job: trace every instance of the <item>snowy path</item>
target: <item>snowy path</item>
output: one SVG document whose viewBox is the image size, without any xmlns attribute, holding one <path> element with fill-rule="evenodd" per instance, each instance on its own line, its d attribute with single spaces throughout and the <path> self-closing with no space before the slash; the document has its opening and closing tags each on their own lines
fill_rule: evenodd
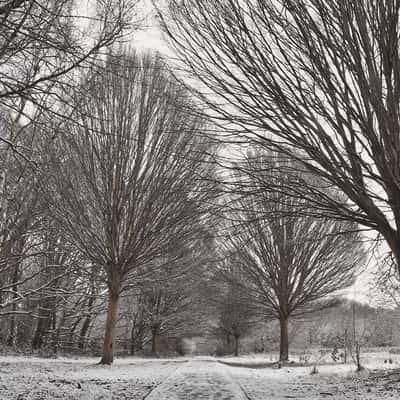
<svg viewBox="0 0 400 400">
<path fill-rule="evenodd" d="M 247 400 L 249 399 L 237 383 L 232 378 L 228 372 L 227 367 L 212 359 L 202 358 L 197 358 L 181 366 L 165 381 L 153 390 L 145 399 L 148 400 L 200 400 L 204 399 L 211 400 Z"/>
<path fill-rule="evenodd" d="M 131 358 L 119 359 L 111 366 L 97 365 L 98 358 L 84 359 L 61 358 L 57 359 L 42 359 L 34 357 L 0 357 L 0 400 L 180 400 L 286 400 L 290 399 L 303 400 L 389 400 L 400 399 L 400 357 L 393 370 L 384 370 L 382 366 L 387 364 L 375 362 L 377 355 L 362 374 L 355 373 L 353 364 L 342 365 L 330 364 L 318 366 L 318 374 L 311 375 L 312 365 L 301 367 L 284 367 L 280 369 L 257 367 L 253 357 L 244 357 L 232 360 L 223 359 L 224 362 L 230 361 L 230 366 L 223 364 L 212 358 L 149 359 Z M 264 356 L 261 365 L 267 361 Z"/>
</svg>

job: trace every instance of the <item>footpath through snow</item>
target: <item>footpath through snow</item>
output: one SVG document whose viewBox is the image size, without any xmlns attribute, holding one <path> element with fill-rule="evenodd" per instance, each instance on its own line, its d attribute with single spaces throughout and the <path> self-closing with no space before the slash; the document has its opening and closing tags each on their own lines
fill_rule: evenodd
<svg viewBox="0 0 400 400">
<path fill-rule="evenodd" d="M 211 400 L 248 400 L 248 398 L 240 387 L 233 379 L 227 371 L 227 367 L 210 358 L 197 358 L 181 366 L 165 381 L 151 392 L 145 399 L 148 400 L 184 400 L 193 399 L 200 400 L 204 399 Z"/>
<path fill-rule="evenodd" d="M 400 399 L 400 356 L 380 352 L 372 354 L 370 358 L 364 357 L 367 369 L 360 374 L 354 372 L 355 366 L 351 364 L 343 365 L 318 365 L 318 374 L 311 374 L 312 365 L 302 367 L 296 366 L 277 369 L 260 366 L 268 361 L 265 356 L 257 364 L 254 357 L 242 357 L 238 359 L 222 359 L 230 365 L 222 364 L 213 358 L 179 359 L 145 359 L 133 358 L 119 359 L 111 366 L 97 365 L 98 359 L 79 359 L 61 358 L 52 360 L 32 357 L 0 357 L 0 400 L 182 400 L 285 400 L 289 399 L 306 400 L 389 400 Z M 389 356 L 393 358 L 392 369 L 382 361 Z"/>
</svg>

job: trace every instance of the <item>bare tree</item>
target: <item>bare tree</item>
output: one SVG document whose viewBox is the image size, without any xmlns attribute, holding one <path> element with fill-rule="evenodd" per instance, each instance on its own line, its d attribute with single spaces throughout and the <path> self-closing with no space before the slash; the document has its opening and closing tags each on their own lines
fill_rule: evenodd
<svg viewBox="0 0 400 400">
<path fill-rule="evenodd" d="M 96 61 L 101 51 L 120 39 L 127 33 L 127 29 L 134 27 L 134 13 L 138 0 L 95 0 L 87 2 L 85 6 L 72 0 L 5 0 L 0 3 L 0 104 L 13 108 L 20 108 L 21 103 L 29 102 L 35 106 L 45 106 L 42 101 L 44 96 L 55 95 L 57 84 L 63 81 L 76 67 L 86 67 Z M 47 102 L 46 106 L 51 108 L 51 102 Z M 29 109 L 25 114 L 30 115 Z M 54 106 L 54 96 L 52 100 Z"/>
<path fill-rule="evenodd" d="M 248 196 L 231 203 L 232 210 L 226 213 L 230 222 L 225 240 L 221 243 L 229 257 L 229 261 L 241 269 L 246 278 L 244 286 L 249 294 L 254 298 L 254 303 L 265 316 L 278 319 L 280 323 L 280 362 L 287 362 L 289 354 L 288 322 L 290 317 L 297 317 L 331 305 L 335 295 L 354 282 L 356 269 L 363 260 L 364 253 L 360 235 L 355 224 L 345 221 L 338 221 L 302 215 L 297 213 L 298 208 L 306 209 L 313 206 L 305 200 L 299 200 L 278 192 L 272 192 L 264 189 L 272 182 L 269 173 L 262 175 L 262 167 L 267 164 L 262 156 L 247 159 L 247 175 L 241 175 L 242 191 L 250 188 Z M 284 184 L 286 175 L 276 173 L 274 185 Z M 291 162 L 286 160 L 279 163 Z"/>
<path fill-rule="evenodd" d="M 243 273 L 242 269 L 235 264 L 230 262 L 229 257 L 227 262 L 220 266 L 216 272 L 216 279 L 219 284 L 218 297 L 215 299 L 218 318 L 217 329 L 226 340 L 228 351 L 231 350 L 231 340 L 233 337 L 233 349 L 235 356 L 239 356 L 240 340 L 254 326 L 259 314 L 254 306 L 252 297 L 247 294 L 248 281 L 247 274 Z"/>
<path fill-rule="evenodd" d="M 190 75 L 202 83 L 196 93 L 210 106 L 210 113 L 218 120 L 229 123 L 235 136 L 241 133 L 264 146 L 279 150 L 299 160 L 304 167 L 347 195 L 344 202 L 325 195 L 322 180 L 317 187 L 306 181 L 295 187 L 289 185 L 286 189 L 295 196 L 306 195 L 322 213 L 356 222 L 379 233 L 388 244 L 400 272 L 400 160 L 400 122 L 398 106 L 400 98 L 399 16 L 400 4 L 398 0 L 345 1 L 301 0 L 227 0 L 216 3 L 210 0 L 170 0 L 167 9 L 160 13 L 161 24 Z"/>
<path fill-rule="evenodd" d="M 212 169 L 211 163 L 207 163 L 213 150 L 208 142 L 199 135 L 205 122 L 194 114 L 190 99 L 185 90 L 171 79 L 161 58 L 157 56 L 126 54 L 119 57 L 109 57 L 107 65 L 99 74 L 95 71 L 84 90 L 78 91 L 74 124 L 71 120 L 55 127 L 61 134 L 50 145 L 49 154 L 52 158 L 47 177 L 53 215 L 71 242 L 75 244 L 86 258 L 104 270 L 108 289 L 108 304 L 102 363 L 110 364 L 113 360 L 114 340 L 119 298 L 122 290 L 145 276 L 154 261 L 193 240 L 198 234 L 196 227 L 206 223 L 206 217 L 210 207 L 209 200 L 214 195 L 207 180 Z"/>
</svg>

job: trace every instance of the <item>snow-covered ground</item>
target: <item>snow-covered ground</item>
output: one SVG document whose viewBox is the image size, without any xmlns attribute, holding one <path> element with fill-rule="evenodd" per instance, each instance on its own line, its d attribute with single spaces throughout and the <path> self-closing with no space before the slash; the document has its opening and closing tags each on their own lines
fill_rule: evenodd
<svg viewBox="0 0 400 400">
<path fill-rule="evenodd" d="M 142 399 L 154 388 L 162 382 L 186 361 L 182 359 L 172 360 L 153 360 L 129 359 L 117 360 L 113 366 L 105 366 L 97 365 L 98 359 L 82 359 L 74 360 L 61 358 L 54 360 L 34 358 L 14 357 L 0 357 L 0 400 L 28 400 L 75 399 L 90 400 L 127 399 L 131 400 Z"/>
<path fill-rule="evenodd" d="M 347 364 L 335 363 L 331 361 L 330 352 L 323 355 L 316 351 L 309 352 L 308 365 L 304 366 L 291 366 L 280 368 L 266 366 L 277 359 L 275 355 L 253 355 L 236 358 L 225 358 L 220 361 L 229 364 L 230 374 L 246 393 L 249 399 L 254 400 L 271 399 L 275 400 L 292 399 L 305 399 L 310 400 L 325 399 L 341 400 L 348 399 L 361 400 L 400 399 L 400 354 L 392 354 L 381 349 L 377 351 L 362 352 L 361 360 L 365 370 L 360 373 L 355 372 L 356 367 L 351 361 Z M 304 360 L 304 356 L 298 359 L 294 356 L 290 358 L 299 361 Z M 315 374 L 311 374 L 315 365 L 318 372 Z"/>
<path fill-rule="evenodd" d="M 204 399 L 227 400 L 264 400 L 305 399 L 309 400 L 324 399 L 342 400 L 346 399 L 373 400 L 400 399 L 400 371 L 387 369 L 400 367 L 400 356 L 380 352 L 365 356 L 365 365 L 367 369 L 360 374 L 354 372 L 355 368 L 353 364 L 318 365 L 318 374 L 311 374 L 312 366 L 291 366 L 278 369 L 267 365 L 271 358 L 265 356 L 217 359 L 204 357 L 189 359 L 144 359 L 132 358 L 117 360 L 112 367 L 96 365 L 97 359 L 68 359 L 60 358 L 55 360 L 18 357 L 0 357 L 0 400 L 46 400 L 55 399 L 116 400 L 120 399 L 139 400 L 200 400 Z M 390 356 L 393 364 L 384 363 Z"/>
<path fill-rule="evenodd" d="M 351 399 L 364 400 L 374 400 L 400 398 L 400 393 L 397 389 L 400 385 L 395 390 L 383 390 L 383 380 L 379 383 L 368 380 L 368 371 L 360 374 L 354 373 L 354 367 L 339 365 L 341 366 L 320 366 L 318 374 L 312 375 L 311 368 L 303 367 L 286 367 L 279 369 L 266 368 L 260 369 L 229 367 L 231 376 L 247 394 L 248 398 L 254 400 L 271 399 L 275 400 L 292 399 L 301 399 L 314 400 L 327 398 L 337 400 Z"/>
</svg>

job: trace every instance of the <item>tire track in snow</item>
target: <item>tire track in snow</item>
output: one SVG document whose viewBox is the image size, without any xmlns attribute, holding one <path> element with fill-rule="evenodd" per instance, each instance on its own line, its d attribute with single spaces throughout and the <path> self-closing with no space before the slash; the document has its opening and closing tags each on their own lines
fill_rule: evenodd
<svg viewBox="0 0 400 400">
<path fill-rule="evenodd" d="M 244 388 L 240 383 L 236 381 L 235 383 L 237 384 L 243 393 L 247 400 L 252 400 L 252 399 L 245 390 Z M 230 374 L 229 375 L 232 377 Z"/>
<path fill-rule="evenodd" d="M 162 380 L 159 384 L 156 385 L 152 388 L 150 390 L 142 399 L 142 400 L 146 400 L 159 386 L 163 384 L 171 377 L 180 369 L 187 364 L 189 360 L 186 360 L 179 363 L 182 365 L 180 365 L 173 371 L 169 374 L 168 374 L 166 378 Z"/>
<path fill-rule="evenodd" d="M 227 372 L 227 373 L 232 380 L 240 389 L 243 393 L 246 399 L 249 400 L 253 400 L 249 395 L 244 388 L 240 383 L 238 380 L 235 380 L 229 371 L 230 370 L 226 368 Z M 218 362 L 226 367 L 226 366 L 229 366 L 229 364 L 222 362 L 218 360 Z"/>
</svg>

